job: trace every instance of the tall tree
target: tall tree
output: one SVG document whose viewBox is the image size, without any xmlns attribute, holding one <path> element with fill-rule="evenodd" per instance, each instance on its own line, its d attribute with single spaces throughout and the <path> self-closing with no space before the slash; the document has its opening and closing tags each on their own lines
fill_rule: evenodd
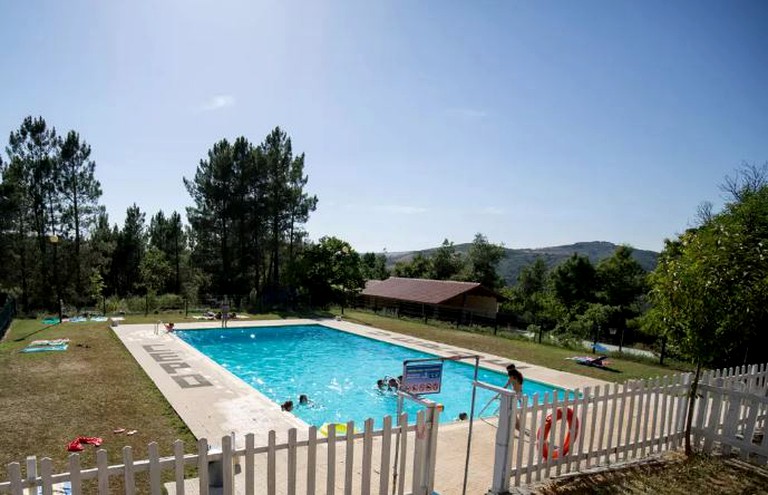
<svg viewBox="0 0 768 495">
<path fill-rule="evenodd" d="M 365 280 L 383 280 L 389 277 L 389 272 L 386 266 L 386 254 L 376 254 L 371 252 L 367 252 L 361 258 L 361 269 L 362 275 Z"/>
<path fill-rule="evenodd" d="M 74 252 L 75 294 L 79 297 L 84 294 L 83 279 L 83 272 L 84 268 L 81 253 L 82 239 L 96 220 L 99 212 L 98 201 L 102 193 L 100 184 L 94 177 L 95 162 L 90 159 L 91 148 L 85 141 L 81 141 L 79 134 L 74 131 L 69 131 L 61 146 L 60 165 L 60 186 L 63 199 L 62 221 L 66 235 L 74 238 Z"/>
<path fill-rule="evenodd" d="M 154 246 L 150 246 L 146 251 L 139 264 L 139 270 L 141 277 L 141 284 L 149 293 L 156 294 L 166 287 L 168 279 L 172 274 L 172 268 L 168 261 L 164 252 Z"/>
<path fill-rule="evenodd" d="M 123 295 L 134 294 L 141 289 L 141 274 L 140 267 L 146 248 L 145 215 L 136 204 L 127 209 L 125 222 L 117 237 L 117 242 L 112 269 L 117 272 L 118 292 Z"/>
<path fill-rule="evenodd" d="M 174 211 L 167 219 L 162 210 L 151 217 L 148 233 L 150 246 L 161 251 L 171 268 L 161 287 L 157 289 L 179 294 L 181 291 L 181 261 L 186 249 L 186 235 L 180 215 Z"/>
<path fill-rule="evenodd" d="M 34 274 L 35 287 L 40 291 L 35 295 L 53 307 L 51 285 L 47 282 L 53 278 L 48 261 L 49 236 L 59 234 L 60 207 L 57 194 L 58 176 L 57 164 L 60 144 L 55 128 L 49 126 L 42 117 L 34 118 L 30 116 L 25 118 L 18 130 L 11 133 L 6 150 L 13 168 L 12 175 L 23 199 L 20 208 L 16 231 L 18 235 L 27 236 L 30 225 L 37 242 L 37 252 L 30 257 L 26 251 L 22 251 L 22 277 L 25 281 L 30 273 L 27 268 L 32 259 L 39 260 L 39 269 Z M 24 283 L 22 300 L 26 301 L 28 284 Z M 26 249 L 26 242 L 22 242 L 20 247 Z"/>
<path fill-rule="evenodd" d="M 310 213 L 316 210 L 318 200 L 316 196 L 311 196 L 304 190 L 308 180 L 308 176 L 304 174 L 304 168 L 305 154 L 303 153 L 292 160 L 290 167 L 288 184 L 289 212 L 288 232 L 289 254 L 288 264 L 292 264 L 294 260 L 295 243 L 301 240 L 307 234 L 299 227 L 307 222 Z"/>
<path fill-rule="evenodd" d="M 505 256 L 505 251 L 503 246 L 490 243 L 483 234 L 477 233 L 469 250 L 468 255 L 468 263 L 465 272 L 464 279 L 470 281 L 478 282 L 491 289 L 496 289 L 502 286 L 503 282 L 497 271 L 498 266 Z"/>
<path fill-rule="evenodd" d="M 318 243 L 309 245 L 302 253 L 299 263 L 301 268 L 298 272 L 299 287 L 311 300 L 311 305 L 322 306 L 335 303 L 344 306 L 349 296 L 361 290 L 365 284 L 360 268 L 360 257 L 347 242 L 334 237 L 322 237 Z"/>
<path fill-rule="evenodd" d="M 600 261 L 597 265 L 596 271 L 598 286 L 598 300 L 613 309 L 610 314 L 611 318 L 608 323 L 610 327 L 621 331 L 619 344 L 622 345 L 628 319 L 640 314 L 642 297 L 647 291 L 647 274 L 641 265 L 632 257 L 633 249 L 625 244 L 617 247 L 613 255 Z"/>
<path fill-rule="evenodd" d="M 445 239 L 440 247 L 432 254 L 431 259 L 432 269 L 431 278 L 438 280 L 449 280 L 455 278 L 463 270 L 464 261 L 461 254 L 456 251 L 454 244 L 447 239 Z"/>
<path fill-rule="evenodd" d="M 178 212 L 174 211 L 168 220 L 168 227 L 167 244 L 169 248 L 167 255 L 172 265 L 174 272 L 174 279 L 173 292 L 177 294 L 181 293 L 181 268 L 182 258 L 187 249 L 187 238 L 181 216 Z"/>
<path fill-rule="evenodd" d="M 393 269 L 394 275 L 398 277 L 411 278 L 429 278 L 432 273 L 432 260 L 418 251 L 410 261 L 397 261 Z"/>
<path fill-rule="evenodd" d="M 191 226 L 195 233 L 195 260 L 204 271 L 212 275 L 214 288 L 219 293 L 224 293 L 230 284 L 232 255 L 230 237 L 232 192 L 236 184 L 232 158 L 232 147 L 227 140 L 220 140 L 208 152 L 208 158 L 200 161 L 193 180 L 184 179 L 184 183 L 195 204 L 187 209 L 187 215 Z"/>
<path fill-rule="evenodd" d="M 110 225 L 108 216 L 103 207 L 100 207 L 95 224 L 90 233 L 88 244 L 88 253 L 89 259 L 88 264 L 90 268 L 89 281 L 95 277 L 103 283 L 102 291 L 106 292 L 99 295 L 118 293 L 117 270 L 113 270 L 113 263 L 119 235 L 116 227 Z"/>
<path fill-rule="evenodd" d="M 694 360 L 697 365 L 691 391 L 686 428 L 686 452 L 691 452 L 690 435 L 692 415 L 701 368 L 710 365 L 730 365 L 764 361 L 768 356 L 764 342 L 764 330 L 768 321 L 768 197 L 768 165 L 761 168 L 750 167 L 726 182 L 726 188 L 731 188 L 731 197 L 721 213 L 705 216 L 701 225 L 687 230 L 675 240 L 667 241 L 656 268 L 650 278 L 652 307 L 647 316 L 648 324 L 660 330 L 682 354 Z"/>
<path fill-rule="evenodd" d="M 647 274 L 641 265 L 632 256 L 633 250 L 630 246 L 622 245 L 617 247 L 613 255 L 600 261 L 595 269 L 600 289 L 598 294 L 605 304 L 626 308 L 630 307 L 647 290 L 646 279 Z"/>
<path fill-rule="evenodd" d="M 582 312 L 590 302 L 596 302 L 597 276 L 595 267 L 587 257 L 574 253 L 571 257 L 551 271 L 551 281 L 555 298 L 567 309 L 571 318 Z"/>
<path fill-rule="evenodd" d="M 274 290 L 280 286 L 280 279 L 279 275 L 281 239 L 291 212 L 285 208 L 291 201 L 291 193 L 289 187 L 290 174 L 293 157 L 291 138 L 277 126 L 265 139 L 259 147 L 261 151 L 260 157 L 265 161 L 264 171 L 266 175 L 266 195 L 265 202 L 270 242 L 269 283 Z"/>
<path fill-rule="evenodd" d="M 4 164 L 0 156 L 0 256 L 3 261 L 3 268 L 0 272 L 0 290 L 11 291 L 20 286 L 21 291 L 21 304 L 25 311 L 28 307 L 28 300 L 29 268 L 27 263 L 29 248 L 27 225 L 27 207 L 24 189 L 22 163 L 18 161 Z"/>
<path fill-rule="evenodd" d="M 534 263 L 524 267 L 519 275 L 515 295 L 519 302 L 519 306 L 528 322 L 538 325 L 542 325 L 543 313 L 546 303 L 546 294 L 548 282 L 548 269 L 546 264 L 541 257 L 537 257 Z"/>
</svg>

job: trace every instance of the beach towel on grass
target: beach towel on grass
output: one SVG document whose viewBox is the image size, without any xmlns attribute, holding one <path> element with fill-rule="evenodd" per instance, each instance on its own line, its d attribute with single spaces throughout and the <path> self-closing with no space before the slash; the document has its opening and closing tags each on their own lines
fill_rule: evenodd
<svg viewBox="0 0 768 495">
<path fill-rule="evenodd" d="M 65 351 L 68 347 L 69 339 L 65 338 L 60 339 L 46 340 L 36 340 L 32 342 L 25 348 L 20 351 L 25 353 L 35 352 L 58 351 Z"/>
<path fill-rule="evenodd" d="M 21 352 L 28 353 L 40 352 L 55 351 L 66 351 L 68 347 L 68 344 L 61 344 L 63 345 L 51 346 L 28 347 L 21 350 Z"/>
</svg>

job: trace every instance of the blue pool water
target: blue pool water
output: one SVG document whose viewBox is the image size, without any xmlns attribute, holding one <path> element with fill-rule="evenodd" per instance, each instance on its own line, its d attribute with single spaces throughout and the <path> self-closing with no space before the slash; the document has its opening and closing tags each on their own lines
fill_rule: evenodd
<svg viewBox="0 0 768 495">
<path fill-rule="evenodd" d="M 377 429 L 386 415 L 397 415 L 396 394 L 378 391 L 376 380 L 386 375 L 395 376 L 402 374 L 402 360 L 435 357 L 429 354 L 317 325 L 292 326 L 238 328 L 215 330 L 178 330 L 178 336 L 278 404 L 291 399 L 294 403 L 294 414 L 311 425 L 320 426 L 324 423 L 344 423 L 350 420 L 361 423 L 368 418 L 374 418 Z M 425 396 L 444 405 L 441 422 L 456 420 L 461 412 L 470 412 L 474 366 L 459 362 L 444 362 L 441 394 Z M 525 379 L 522 392 L 530 396 L 556 390 L 561 397 L 563 390 Z M 507 375 L 480 368 L 478 377 L 481 381 L 503 386 Z M 494 394 L 483 389 L 477 389 L 476 414 L 487 404 Z M 405 411 L 413 416 L 420 408 L 416 403 L 405 400 Z M 306 394 L 312 402 L 309 406 L 298 406 L 299 394 Z M 484 410 L 483 416 L 492 416 L 499 406 L 496 401 Z"/>
</svg>

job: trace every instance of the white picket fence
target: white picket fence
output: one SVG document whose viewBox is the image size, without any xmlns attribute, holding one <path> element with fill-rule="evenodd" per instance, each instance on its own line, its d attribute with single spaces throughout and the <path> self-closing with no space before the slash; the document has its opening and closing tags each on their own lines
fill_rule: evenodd
<svg viewBox="0 0 768 495">
<path fill-rule="evenodd" d="M 768 414 L 768 365 L 752 366 L 748 371 L 743 369 L 729 370 L 723 373 L 711 373 L 704 376 L 698 386 L 696 408 L 692 430 L 693 442 L 698 448 L 707 453 L 717 451 L 727 455 L 737 453 L 741 458 L 755 463 L 764 465 L 768 463 L 768 442 L 765 431 Z"/>
<path fill-rule="evenodd" d="M 564 474 L 641 458 L 680 447 L 683 439 L 692 374 L 685 373 L 648 380 L 641 380 L 573 391 L 570 397 L 558 397 L 555 392 L 517 401 L 511 391 L 481 383 L 477 385 L 498 392 L 501 398 L 496 444 L 496 455 L 491 494 L 506 493 L 511 485 L 518 486 Z M 723 444 L 725 452 L 730 447 L 741 449 L 742 455 L 753 454 L 765 455 L 765 436 L 757 446 L 752 439 L 759 438 L 766 420 L 768 366 L 756 366 L 704 372 L 701 378 L 703 398 L 698 402 L 693 431 L 697 434 L 704 451 L 710 452 L 713 443 Z"/>
<path fill-rule="evenodd" d="M 267 445 L 256 447 L 254 434 L 245 435 L 245 446 L 237 448 L 229 435 L 221 439 L 220 449 L 210 450 L 205 438 L 196 443 L 196 453 L 186 453 L 183 441 L 174 442 L 172 456 L 160 457 L 157 443 L 148 445 L 149 459 L 134 461 L 131 447 L 123 448 L 123 464 L 109 465 L 106 450 L 97 451 L 95 467 L 82 469 L 79 453 L 68 456 L 68 471 L 54 475 L 52 459 L 27 459 L 25 474 L 20 463 L 8 464 L 9 481 L 0 482 L 0 493 L 36 495 L 39 487 L 44 495 L 53 495 L 54 485 L 69 481 L 72 493 L 115 493 L 113 489 L 118 478 L 126 495 L 136 494 L 137 474 L 146 479 L 137 482 L 153 495 L 163 493 L 163 479 L 172 479 L 170 490 L 176 494 L 193 493 L 209 495 L 211 484 L 222 484 L 215 493 L 251 495 L 285 493 L 369 494 L 431 494 L 435 478 L 439 409 L 431 402 L 417 416 L 416 424 L 408 425 L 405 413 L 394 426 L 390 417 L 384 418 L 382 430 L 374 430 L 372 420 L 366 420 L 363 432 L 337 436 L 332 428 L 327 439 L 320 437 L 313 426 L 300 441 L 296 429 L 289 429 L 286 442 L 278 444 L 276 432 L 269 432 Z M 561 398 L 554 392 L 517 401 L 512 391 L 476 381 L 477 385 L 501 394 L 491 494 L 507 493 L 511 484 L 518 486 L 569 473 L 645 457 L 681 447 L 692 375 L 687 373 L 580 390 Z M 768 445 L 764 433 L 768 415 L 768 365 L 762 365 L 704 372 L 701 377 L 692 428 L 694 446 L 706 452 L 738 453 L 744 459 L 764 464 L 768 461 Z M 355 423 L 349 422 L 346 431 L 355 432 Z M 399 477 L 391 477 L 395 467 Z"/>
<path fill-rule="evenodd" d="M 228 495 L 237 493 L 245 495 L 286 493 L 290 495 L 324 493 L 399 495 L 431 495 L 434 479 L 439 411 L 434 406 L 417 413 L 417 422 L 408 426 L 408 414 L 403 414 L 395 426 L 389 416 L 384 418 L 382 430 L 374 430 L 372 418 L 366 421 L 363 432 L 355 433 L 354 421 L 346 424 L 348 434 L 337 436 L 334 428 L 329 429 L 327 438 L 318 435 L 317 427 L 309 428 L 306 440 L 297 440 L 296 428 L 288 430 L 287 442 L 278 444 L 276 431 L 269 431 L 267 446 L 256 447 L 254 434 L 245 435 L 245 447 L 235 448 L 232 436 L 222 437 L 220 449 L 210 450 L 206 438 L 197 442 L 195 454 L 186 453 L 183 441 L 176 441 L 173 446 L 174 456 L 160 457 L 157 443 L 148 444 L 149 459 L 135 461 L 131 447 L 123 447 L 123 464 L 109 466 L 107 450 L 97 450 L 95 468 L 82 469 L 79 453 L 69 455 L 67 472 L 53 475 L 53 461 L 49 458 L 43 458 L 38 469 L 35 457 L 27 458 L 25 475 L 19 462 L 8 464 L 9 481 L 0 483 L 0 492 L 15 495 L 36 495 L 40 486 L 43 495 L 53 495 L 54 486 L 68 482 L 73 495 L 95 492 L 102 495 L 116 493 L 114 480 L 121 477 L 126 495 L 137 493 L 137 474 L 148 472 L 148 487 L 138 491 L 159 495 L 163 492 L 163 472 L 169 471 L 173 474 L 172 491 L 180 495 L 188 492 L 203 495 L 213 492 Z M 196 480 L 188 480 L 184 469 L 193 465 Z M 396 459 L 398 478 L 391 478 Z"/>
</svg>

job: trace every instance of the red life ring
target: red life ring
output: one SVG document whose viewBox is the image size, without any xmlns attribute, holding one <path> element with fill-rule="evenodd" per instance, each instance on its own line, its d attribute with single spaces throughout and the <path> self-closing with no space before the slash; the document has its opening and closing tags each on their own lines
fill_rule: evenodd
<svg viewBox="0 0 768 495">
<path fill-rule="evenodd" d="M 571 424 L 575 420 L 574 434 L 573 441 L 575 442 L 578 437 L 579 431 L 579 420 L 575 417 L 572 409 L 567 407 L 566 414 L 566 419 L 568 426 L 568 431 L 567 431 L 562 449 L 553 448 L 551 458 L 549 455 L 549 444 L 548 439 L 552 424 L 552 414 L 547 415 L 543 429 L 543 436 L 541 427 L 537 433 L 537 441 L 541 442 L 543 438 L 542 451 L 543 459 L 556 459 L 561 456 L 565 456 L 569 452 L 571 441 Z M 556 421 L 562 420 L 563 408 L 556 409 Z"/>
</svg>

